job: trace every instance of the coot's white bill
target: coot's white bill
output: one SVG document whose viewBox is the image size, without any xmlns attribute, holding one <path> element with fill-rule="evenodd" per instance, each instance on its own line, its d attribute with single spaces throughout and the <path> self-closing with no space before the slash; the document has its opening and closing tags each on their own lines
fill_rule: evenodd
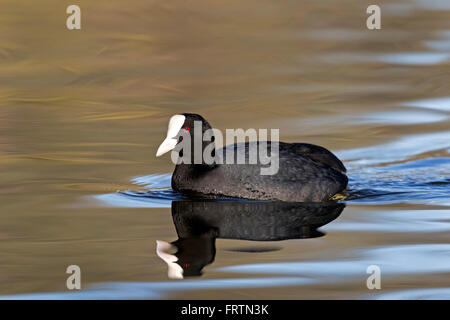
<svg viewBox="0 0 450 320">
<path fill-rule="evenodd" d="M 179 259 L 174 255 L 167 252 L 171 250 L 175 247 L 174 246 L 164 241 L 158 240 L 156 241 L 157 245 L 156 250 L 157 254 L 161 259 L 167 263 L 168 267 L 168 277 L 172 279 L 183 279 L 183 268 L 175 262 Z"/>
<path fill-rule="evenodd" d="M 156 154 L 156 158 L 174 149 L 177 143 L 177 139 L 176 136 L 177 136 L 185 121 L 185 116 L 181 115 L 175 115 L 170 118 L 170 119 L 166 138 L 159 147 Z"/>
</svg>

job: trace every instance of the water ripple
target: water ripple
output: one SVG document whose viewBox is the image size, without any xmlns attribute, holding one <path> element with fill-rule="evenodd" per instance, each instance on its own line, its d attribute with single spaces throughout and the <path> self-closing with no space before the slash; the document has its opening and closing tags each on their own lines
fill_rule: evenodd
<svg viewBox="0 0 450 320">
<path fill-rule="evenodd" d="M 0 300 L 64 300 L 68 299 L 72 300 L 111 299 L 115 300 L 124 299 L 160 299 L 167 298 L 171 292 L 192 290 L 219 289 L 227 289 L 256 288 L 280 286 L 296 286 L 314 283 L 315 280 L 297 277 L 272 277 L 270 278 L 251 278 L 229 279 L 188 280 L 183 281 L 147 282 L 125 282 L 105 283 L 92 286 L 77 292 L 61 292 L 39 293 L 11 295 L 0 296 Z"/>
<path fill-rule="evenodd" d="M 444 111 L 449 111 L 450 113 L 450 97 L 439 97 L 441 98 L 436 98 L 419 100 L 407 102 L 406 102 L 401 105 L 408 106 L 422 108 L 428 109 L 432 109 Z"/>
<path fill-rule="evenodd" d="M 345 260 L 335 260 L 296 262 L 283 262 L 237 265 L 219 268 L 218 271 L 251 274 L 274 274 L 293 275 L 313 278 L 325 282 L 335 282 L 348 281 L 349 278 L 362 277 L 366 277 L 366 270 L 368 266 L 375 265 L 379 266 L 384 276 L 403 274 L 420 274 L 450 272 L 450 244 L 418 244 L 414 245 L 401 245 L 385 247 L 365 248 L 360 248 L 353 251 L 354 258 Z"/>
<path fill-rule="evenodd" d="M 363 166 L 396 162 L 397 161 L 404 161 L 412 157 L 423 153 L 440 150 L 445 150 L 450 148 L 450 131 L 443 132 L 440 132 L 424 134 L 412 135 L 403 137 L 395 141 L 389 142 L 385 144 L 359 148 L 344 150 L 336 152 L 337 156 L 343 160 L 350 162 L 352 166 L 358 165 Z"/>
<path fill-rule="evenodd" d="M 402 290 L 379 294 L 372 296 L 372 295 L 365 298 L 371 299 L 382 300 L 450 300 L 450 287 L 445 287 L 443 288 L 434 288 L 418 289 Z"/>
</svg>

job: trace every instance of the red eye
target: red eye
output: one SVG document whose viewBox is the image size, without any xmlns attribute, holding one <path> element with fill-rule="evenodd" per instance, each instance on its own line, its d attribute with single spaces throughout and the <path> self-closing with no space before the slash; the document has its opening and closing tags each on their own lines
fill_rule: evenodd
<svg viewBox="0 0 450 320">
<path fill-rule="evenodd" d="M 185 132 L 189 132 L 189 127 L 185 127 L 184 130 Z"/>
</svg>

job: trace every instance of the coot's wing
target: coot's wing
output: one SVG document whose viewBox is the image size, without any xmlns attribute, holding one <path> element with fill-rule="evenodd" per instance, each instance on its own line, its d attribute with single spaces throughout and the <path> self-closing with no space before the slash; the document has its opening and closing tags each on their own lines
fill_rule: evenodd
<svg viewBox="0 0 450 320">
<path fill-rule="evenodd" d="M 290 151 L 280 149 L 279 168 L 278 174 L 272 179 L 281 179 L 283 183 L 284 188 L 288 190 L 291 189 L 295 195 L 292 196 L 311 201 L 322 201 L 327 200 L 334 195 L 346 188 L 348 181 L 347 175 L 321 162 L 313 160 L 311 157 L 306 157 L 297 153 L 293 153 Z"/>
<path fill-rule="evenodd" d="M 289 150 L 305 157 L 309 157 L 315 161 L 322 163 L 338 171 L 343 172 L 347 171 L 343 163 L 330 151 L 323 147 L 311 144 L 301 143 L 284 143 L 280 142 L 280 149 Z"/>
<path fill-rule="evenodd" d="M 277 173 L 273 175 L 261 175 L 260 171 L 262 167 L 268 167 L 268 165 L 256 164 L 229 164 L 219 165 L 216 170 L 212 171 L 208 178 L 211 180 L 214 177 L 217 182 L 222 181 L 228 181 L 228 183 L 215 183 L 215 188 L 216 192 L 221 189 L 221 193 L 244 198 L 255 199 L 276 199 L 286 201 L 324 201 L 346 188 L 348 180 L 345 174 L 322 162 L 315 160 L 311 157 L 295 151 L 285 147 L 286 144 L 280 143 L 278 162 L 279 167 Z M 237 144 L 229 145 L 217 153 L 222 154 L 226 148 L 234 148 L 238 153 Z M 249 148 L 249 143 L 244 144 L 246 156 L 248 156 Z"/>
</svg>

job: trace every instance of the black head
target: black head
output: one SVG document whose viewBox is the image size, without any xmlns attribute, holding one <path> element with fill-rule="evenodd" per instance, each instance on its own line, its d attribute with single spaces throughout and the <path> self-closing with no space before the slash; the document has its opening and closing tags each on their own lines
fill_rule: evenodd
<svg viewBox="0 0 450 320">
<path fill-rule="evenodd" d="M 174 149 L 180 141 L 186 137 L 190 137 L 191 141 L 192 151 L 193 151 L 194 143 L 199 137 L 199 141 L 202 141 L 202 150 L 211 142 L 203 141 L 203 137 L 206 131 L 211 129 L 210 125 L 201 115 L 190 113 L 184 113 L 172 116 L 169 121 L 167 136 L 158 149 L 156 155 L 158 157 Z M 214 141 L 214 137 L 212 135 L 209 141 Z"/>
<path fill-rule="evenodd" d="M 195 122 L 201 122 L 202 128 L 202 133 L 211 128 L 210 124 L 200 115 L 191 113 L 184 113 L 180 115 L 185 116 L 185 120 L 182 129 L 186 129 L 187 128 L 191 133 L 194 128 Z"/>
</svg>

